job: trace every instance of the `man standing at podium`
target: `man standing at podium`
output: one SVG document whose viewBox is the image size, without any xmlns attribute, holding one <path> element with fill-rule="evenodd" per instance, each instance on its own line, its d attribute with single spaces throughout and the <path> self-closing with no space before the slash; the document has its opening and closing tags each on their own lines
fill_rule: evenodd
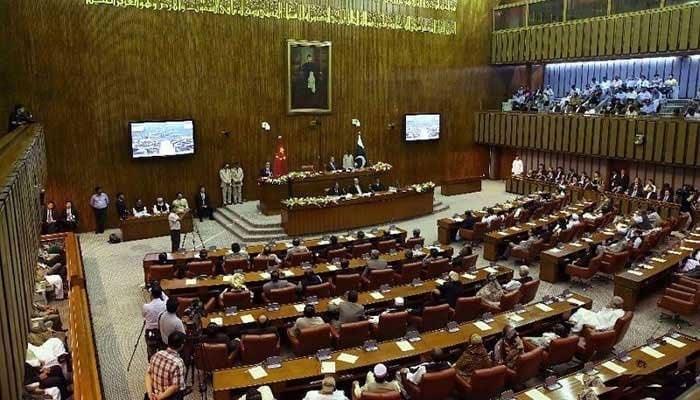
<svg viewBox="0 0 700 400">
<path fill-rule="evenodd" d="M 232 171 L 229 164 L 227 162 L 219 172 L 219 175 L 221 183 L 222 197 L 222 201 L 224 205 L 228 205 L 232 204 L 231 193 L 232 195 Z"/>
</svg>

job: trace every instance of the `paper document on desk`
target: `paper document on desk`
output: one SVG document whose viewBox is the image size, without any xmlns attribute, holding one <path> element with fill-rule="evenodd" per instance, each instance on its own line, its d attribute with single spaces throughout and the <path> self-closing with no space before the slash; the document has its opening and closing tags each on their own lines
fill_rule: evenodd
<svg viewBox="0 0 700 400">
<path fill-rule="evenodd" d="M 639 276 L 643 276 L 644 274 L 642 272 L 633 270 L 628 270 L 627 272 L 634 275 Z"/>
<path fill-rule="evenodd" d="M 650 356 L 654 358 L 662 358 L 666 355 L 648 346 L 645 346 L 641 348 L 641 351 Z"/>
<path fill-rule="evenodd" d="M 381 293 L 377 292 L 371 292 L 369 295 L 374 299 L 376 300 L 383 299 L 384 297 Z"/>
<path fill-rule="evenodd" d="M 330 299 L 329 304 L 331 304 L 338 305 L 344 301 L 340 298 L 335 298 L 331 300 Z"/>
<path fill-rule="evenodd" d="M 666 263 L 664 262 L 668 261 L 662 258 L 656 257 L 652 257 L 651 260 L 657 262 L 662 263 Z"/>
<path fill-rule="evenodd" d="M 240 318 L 242 323 L 250 323 L 255 322 L 255 318 L 250 314 L 244 314 L 246 315 L 241 315 Z"/>
<path fill-rule="evenodd" d="M 286 277 L 293 277 L 295 275 L 294 272 L 293 272 L 289 270 L 286 270 L 282 271 L 282 272 L 285 278 Z"/>
<path fill-rule="evenodd" d="M 666 343 L 671 345 L 677 348 L 682 348 L 686 346 L 686 344 L 673 338 L 669 337 L 664 337 L 663 339 Z"/>
<path fill-rule="evenodd" d="M 452 218 L 453 221 L 458 222 L 463 222 L 464 220 L 463 218 L 459 217 L 457 218 Z"/>
<path fill-rule="evenodd" d="M 355 364 L 359 357 L 357 356 L 345 353 L 341 353 L 337 358 L 338 361 L 340 361 L 351 364 Z"/>
<path fill-rule="evenodd" d="M 269 280 L 271 277 L 270 273 L 264 272 L 260 273 L 259 274 L 259 275 L 262 279 L 267 280 Z"/>
<path fill-rule="evenodd" d="M 258 366 L 248 369 L 248 373 L 250 374 L 252 378 L 256 380 L 267 376 L 268 375 L 264 368 L 260 366 Z"/>
<path fill-rule="evenodd" d="M 524 320 L 524 318 L 517 314 L 509 314 L 507 318 L 514 322 L 519 322 Z"/>
<path fill-rule="evenodd" d="M 652 268 L 654 267 L 647 264 L 638 264 L 638 266 L 648 270 L 654 269 Z"/>
<path fill-rule="evenodd" d="M 440 286 L 444 284 L 445 282 L 445 280 L 441 279 L 436 279 L 435 282 L 438 286 Z"/>
<path fill-rule="evenodd" d="M 530 222 L 528 222 L 527 225 L 530 226 L 537 226 L 537 224 Z"/>
<path fill-rule="evenodd" d="M 392 235 L 397 235 L 401 233 L 401 231 L 397 230 L 391 230 L 388 232 Z"/>
<path fill-rule="evenodd" d="M 497 232 L 498 235 L 502 236 L 506 236 L 509 235 L 505 232 Z"/>
<path fill-rule="evenodd" d="M 576 247 L 580 247 L 584 246 L 580 243 L 572 243 L 570 244 Z"/>
<path fill-rule="evenodd" d="M 220 317 L 215 317 L 217 318 L 212 318 L 210 319 L 210 323 L 214 324 L 218 326 L 223 326 L 223 319 Z"/>
<path fill-rule="evenodd" d="M 319 243 L 317 244 L 322 246 L 330 244 L 331 243 L 327 240 L 322 240 L 318 242 Z"/>
<path fill-rule="evenodd" d="M 321 364 L 321 371 L 319 371 L 323 374 L 332 374 L 336 372 L 336 366 L 335 362 L 331 361 L 323 361 Z"/>
<path fill-rule="evenodd" d="M 405 352 L 414 350 L 414 347 L 406 340 L 399 340 L 401 341 L 397 341 L 396 344 L 401 351 Z"/>
<path fill-rule="evenodd" d="M 473 323 L 476 327 L 482 331 L 488 331 L 492 329 L 491 326 L 482 321 L 477 321 Z"/>
<path fill-rule="evenodd" d="M 685 241 L 691 243 L 696 244 L 700 243 L 700 241 L 697 240 L 685 239 Z"/>
<path fill-rule="evenodd" d="M 472 280 L 476 279 L 476 275 L 474 275 L 467 273 L 465 273 L 461 275 L 463 278 L 470 280 Z"/>
<path fill-rule="evenodd" d="M 576 306 L 581 306 L 585 304 L 584 302 L 574 298 L 569 298 L 568 297 L 567 302 Z"/>
<path fill-rule="evenodd" d="M 527 396 L 531 399 L 534 400 L 548 400 L 551 398 L 546 395 L 535 388 L 535 389 L 528 390 L 525 394 Z"/>
<path fill-rule="evenodd" d="M 627 369 L 619 365 L 612 361 L 609 361 L 604 363 L 603 362 L 602 366 L 616 373 L 621 374 L 627 371 Z"/>
<path fill-rule="evenodd" d="M 326 265 L 327 270 L 333 272 L 338 270 L 338 267 L 336 265 L 332 264 L 327 264 L 329 265 Z"/>
<path fill-rule="evenodd" d="M 545 304 L 541 303 L 537 303 L 535 306 L 535 307 L 544 312 L 548 312 L 553 311 L 553 308 L 550 307 Z"/>
<path fill-rule="evenodd" d="M 185 285 L 189 286 L 198 284 L 197 283 L 197 279 L 195 278 L 191 279 L 186 279 L 185 281 Z"/>
<path fill-rule="evenodd" d="M 485 270 L 483 271 L 485 271 L 489 273 L 496 273 L 498 272 L 495 268 L 491 267 L 487 267 L 483 269 Z"/>
<path fill-rule="evenodd" d="M 691 251 L 689 252 L 695 251 L 691 248 L 689 248 L 687 247 L 682 246 L 678 248 L 682 249 L 680 250 L 687 251 Z"/>
<path fill-rule="evenodd" d="M 294 307 L 297 312 L 298 313 L 302 313 L 304 310 L 306 305 L 304 304 L 295 304 Z"/>
<path fill-rule="evenodd" d="M 668 253 L 676 255 L 680 255 L 683 253 L 676 251 L 672 250 L 668 250 Z"/>
</svg>

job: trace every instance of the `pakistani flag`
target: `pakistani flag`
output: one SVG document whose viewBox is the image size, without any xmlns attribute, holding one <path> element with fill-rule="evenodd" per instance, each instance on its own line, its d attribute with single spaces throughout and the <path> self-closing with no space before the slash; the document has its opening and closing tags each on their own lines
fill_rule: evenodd
<svg viewBox="0 0 700 400">
<path fill-rule="evenodd" d="M 363 168 L 367 165 L 366 151 L 360 133 L 358 133 L 357 143 L 354 155 L 354 160 L 355 168 Z"/>
</svg>

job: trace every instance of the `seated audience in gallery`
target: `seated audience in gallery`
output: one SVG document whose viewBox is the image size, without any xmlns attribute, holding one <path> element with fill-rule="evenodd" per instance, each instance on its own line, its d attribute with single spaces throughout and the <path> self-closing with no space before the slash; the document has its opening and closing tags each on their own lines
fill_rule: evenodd
<svg viewBox="0 0 700 400">
<path fill-rule="evenodd" d="M 58 231 L 58 223 L 59 215 L 57 210 L 53 201 L 49 201 L 43 209 L 42 212 L 42 227 L 41 225 L 42 234 L 52 234 Z"/>
<path fill-rule="evenodd" d="M 61 213 L 60 223 L 62 231 L 71 232 L 76 232 L 79 221 L 79 214 L 77 210 L 73 206 L 72 201 L 66 201 L 65 204 L 64 209 Z"/>
<path fill-rule="evenodd" d="M 164 201 L 164 197 L 157 197 L 152 209 L 153 211 L 153 215 L 168 214 L 170 211 L 170 207 L 168 203 Z"/>
</svg>

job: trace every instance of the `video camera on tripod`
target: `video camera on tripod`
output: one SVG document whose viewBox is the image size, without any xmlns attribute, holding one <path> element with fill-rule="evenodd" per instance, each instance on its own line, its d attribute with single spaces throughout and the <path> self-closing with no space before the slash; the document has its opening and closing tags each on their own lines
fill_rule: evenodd
<svg viewBox="0 0 700 400">
<path fill-rule="evenodd" d="M 189 320 L 188 325 L 191 325 L 195 334 L 199 334 L 202 329 L 202 325 L 201 321 L 204 316 L 206 316 L 206 312 L 200 299 L 195 299 L 184 311 L 184 315 L 188 317 Z"/>
</svg>

